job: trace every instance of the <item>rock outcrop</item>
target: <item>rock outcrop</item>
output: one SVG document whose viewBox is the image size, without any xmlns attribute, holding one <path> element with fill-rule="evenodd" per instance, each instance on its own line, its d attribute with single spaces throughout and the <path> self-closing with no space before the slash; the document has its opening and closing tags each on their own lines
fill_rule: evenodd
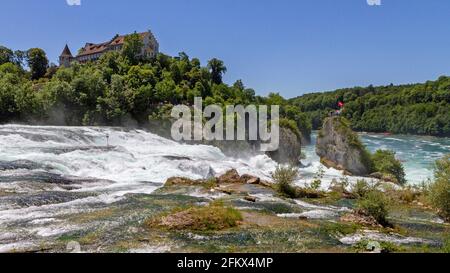
<svg viewBox="0 0 450 273">
<path fill-rule="evenodd" d="M 288 164 L 299 165 L 301 157 L 301 137 L 296 134 L 291 130 L 287 128 L 281 127 L 280 129 L 279 150 L 272 152 L 268 152 L 267 155 L 277 162 L 283 164 Z"/>
<path fill-rule="evenodd" d="M 319 133 L 316 146 L 316 152 L 320 157 L 322 163 L 328 167 L 330 167 L 346 171 L 353 175 L 366 176 L 370 174 L 372 170 L 372 165 L 370 155 L 360 140 L 357 134 L 351 130 L 348 121 L 341 117 L 332 117 L 325 119 L 322 129 Z"/>
</svg>

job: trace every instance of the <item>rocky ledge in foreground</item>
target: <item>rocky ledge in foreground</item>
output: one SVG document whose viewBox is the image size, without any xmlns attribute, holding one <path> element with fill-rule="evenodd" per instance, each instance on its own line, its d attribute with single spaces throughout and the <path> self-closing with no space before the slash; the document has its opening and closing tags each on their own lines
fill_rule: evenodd
<svg viewBox="0 0 450 273">
<path fill-rule="evenodd" d="M 194 180 L 178 177 L 170 178 L 163 187 L 151 194 L 128 194 L 121 201 L 96 206 L 84 211 L 75 211 L 49 219 L 30 222 L 27 218 L 17 224 L 17 235 L 14 226 L 9 225 L 7 232 L 0 238 L 0 251 L 53 252 L 79 251 L 84 252 L 277 252 L 371 252 L 374 245 L 376 251 L 405 252 L 442 252 L 446 237 L 450 230 L 448 225 L 437 221 L 433 211 L 416 203 L 400 204 L 393 207 L 388 218 L 392 225 L 388 227 L 378 224 L 376 220 L 357 212 L 355 196 L 335 191 L 321 193 L 315 198 L 287 198 L 277 191 L 276 185 L 250 175 L 242 175 L 233 169 L 220 176 L 206 180 Z M 22 241 L 17 241 L 25 229 L 34 230 Z M 78 244 L 80 248 L 70 248 Z"/>
</svg>

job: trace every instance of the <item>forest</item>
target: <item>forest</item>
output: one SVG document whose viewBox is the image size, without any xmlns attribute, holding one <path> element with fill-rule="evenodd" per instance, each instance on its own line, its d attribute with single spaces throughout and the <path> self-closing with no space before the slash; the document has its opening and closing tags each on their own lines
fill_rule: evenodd
<svg viewBox="0 0 450 273">
<path fill-rule="evenodd" d="M 368 132 L 400 134 L 409 134 L 443 136 L 450 136 L 450 77 L 441 76 L 438 80 L 419 84 L 378 86 L 358 87 L 342 89 L 331 92 L 307 94 L 290 100 L 288 102 L 307 114 L 312 123 L 314 130 L 321 126 L 323 118 L 329 115 L 330 111 L 337 110 L 340 101 L 345 104 L 342 114 L 351 121 L 354 130 Z"/>
</svg>

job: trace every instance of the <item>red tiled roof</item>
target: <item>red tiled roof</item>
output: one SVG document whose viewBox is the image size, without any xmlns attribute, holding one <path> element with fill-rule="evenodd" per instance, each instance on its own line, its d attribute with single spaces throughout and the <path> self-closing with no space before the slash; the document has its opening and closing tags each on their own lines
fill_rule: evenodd
<svg viewBox="0 0 450 273">
<path fill-rule="evenodd" d="M 110 41 L 98 44 L 87 43 L 83 50 L 78 56 L 83 56 L 90 55 L 98 53 L 101 53 L 107 50 L 109 46 L 123 45 L 126 35 L 120 35 L 122 36 L 117 36 L 115 37 L 111 40 Z M 149 32 L 144 32 L 142 33 L 137 33 L 142 37 L 140 38 L 144 38 L 148 33 Z"/>
</svg>

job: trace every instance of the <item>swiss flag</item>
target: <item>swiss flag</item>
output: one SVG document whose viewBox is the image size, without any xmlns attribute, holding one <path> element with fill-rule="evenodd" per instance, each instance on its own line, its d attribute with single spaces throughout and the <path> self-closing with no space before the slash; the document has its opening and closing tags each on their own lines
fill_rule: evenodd
<svg viewBox="0 0 450 273">
<path fill-rule="evenodd" d="M 339 101 L 338 104 L 339 108 L 343 108 L 344 107 L 344 103 L 341 101 Z"/>
</svg>

